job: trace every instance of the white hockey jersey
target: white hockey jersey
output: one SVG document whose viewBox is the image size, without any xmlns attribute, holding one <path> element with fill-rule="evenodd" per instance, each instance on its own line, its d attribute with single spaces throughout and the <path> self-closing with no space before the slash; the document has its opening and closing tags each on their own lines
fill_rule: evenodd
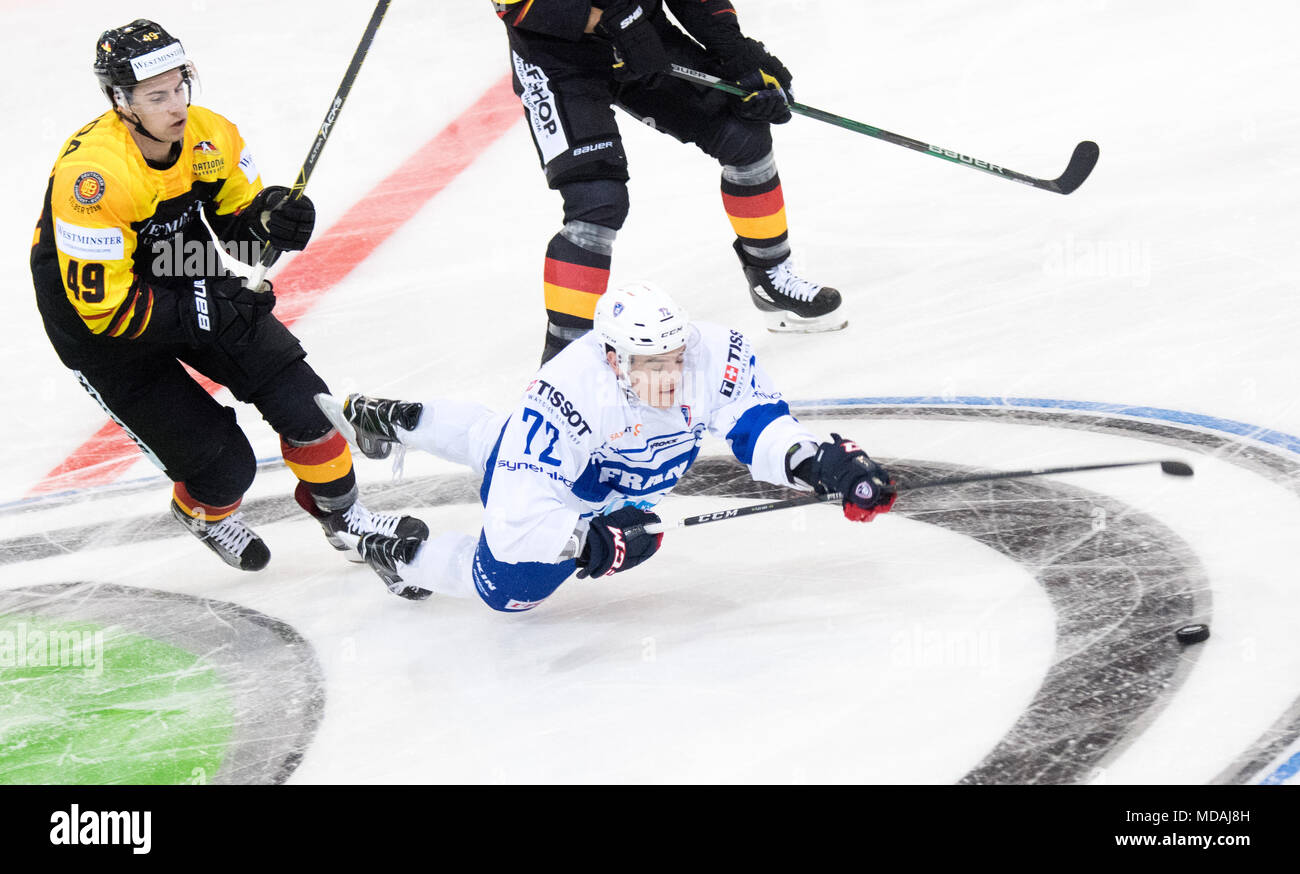
<svg viewBox="0 0 1300 874">
<path fill-rule="evenodd" d="M 619 383 L 607 361 L 602 341 L 592 332 L 575 341 L 540 369 L 510 417 L 487 464 L 483 486 L 485 537 L 495 557 L 506 562 L 557 562 L 575 532 L 585 532 L 584 520 L 632 504 L 649 510 L 670 493 L 694 462 L 706 431 L 724 440 L 756 480 L 790 486 L 785 470 L 786 452 L 796 443 L 818 440 L 794 418 L 754 357 L 750 342 L 740 333 L 716 325 L 694 323 L 686 347 L 677 408 L 658 409 L 645 404 Z"/>
</svg>

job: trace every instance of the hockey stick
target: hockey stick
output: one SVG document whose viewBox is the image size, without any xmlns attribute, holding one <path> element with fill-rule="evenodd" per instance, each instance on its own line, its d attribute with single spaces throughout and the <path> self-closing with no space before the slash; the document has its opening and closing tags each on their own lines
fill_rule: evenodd
<svg viewBox="0 0 1300 874">
<path fill-rule="evenodd" d="M 340 112 L 386 12 L 392 0 L 379 0 L 320 127 L 309 151 L 299 171 L 297 178 L 286 199 L 296 199 L 300 198 Z M 258 289 L 277 253 L 274 247 L 269 245 L 262 250 L 257 266 L 248 282 L 249 288 Z"/>
<path fill-rule="evenodd" d="M 1077 145 L 1064 172 L 1055 179 L 1040 179 L 936 145 L 929 144 L 799 103 L 791 101 L 788 106 L 792 112 L 863 134 L 906 148 L 1000 177 L 1064 195 L 1072 193 L 1086 180 L 1096 164 L 1099 156 L 1099 147 L 1095 142 L 1085 141 Z M 678 78 L 699 83 L 733 95 L 746 96 L 749 92 L 708 74 L 673 64 L 672 75 Z"/>
<path fill-rule="evenodd" d="M 1020 479 L 1048 475 L 1159 464 L 1162 472 L 1168 475 L 1186 477 L 1194 475 L 1193 469 L 1183 461 L 1141 461 L 1048 468 L 954 476 L 913 483 L 898 483 L 895 487 L 898 493 L 938 487 L 1001 480 Z M 687 517 L 675 523 L 651 523 L 641 529 L 644 533 L 655 534 L 679 527 L 686 527 L 761 513 L 815 504 L 840 502 L 843 497 L 841 493 L 829 493 L 824 495 L 812 495 Z M 641 533 L 635 525 L 625 535 Z"/>
</svg>

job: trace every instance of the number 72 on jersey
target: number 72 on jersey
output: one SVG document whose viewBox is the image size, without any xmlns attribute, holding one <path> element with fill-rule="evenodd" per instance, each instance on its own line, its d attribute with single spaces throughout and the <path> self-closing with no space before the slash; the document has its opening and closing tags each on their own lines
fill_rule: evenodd
<svg viewBox="0 0 1300 874">
<path fill-rule="evenodd" d="M 551 437 L 549 441 L 537 456 L 539 461 L 545 464 L 556 466 L 561 466 L 561 461 L 553 456 L 552 452 L 560 435 L 559 430 L 549 422 L 547 422 L 539 411 L 525 407 L 522 412 L 521 417 L 524 422 L 533 421 L 526 438 L 524 451 L 525 455 L 532 455 L 534 441 L 541 426 L 545 425 L 545 436 Z"/>
</svg>

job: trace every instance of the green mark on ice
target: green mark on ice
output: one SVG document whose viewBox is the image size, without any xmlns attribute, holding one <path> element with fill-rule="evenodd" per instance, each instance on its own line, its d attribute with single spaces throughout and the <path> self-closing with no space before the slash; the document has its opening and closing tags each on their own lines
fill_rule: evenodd
<svg viewBox="0 0 1300 874">
<path fill-rule="evenodd" d="M 174 784 L 207 782 L 218 772 L 233 733 L 234 717 L 232 698 L 212 666 L 200 656 L 150 638 L 86 622 L 57 620 L 27 615 L 0 615 L 0 784 Z"/>
</svg>

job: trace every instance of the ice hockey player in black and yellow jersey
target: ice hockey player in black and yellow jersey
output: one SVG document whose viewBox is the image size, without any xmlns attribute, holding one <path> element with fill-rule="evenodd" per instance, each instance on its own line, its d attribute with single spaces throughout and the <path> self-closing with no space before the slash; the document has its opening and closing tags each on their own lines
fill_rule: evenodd
<svg viewBox="0 0 1300 874">
<path fill-rule="evenodd" d="M 754 305 L 765 313 L 770 331 L 803 333 L 838 330 L 846 326 L 839 291 L 801 278 L 793 268 L 782 188 L 773 153 L 770 125 L 788 122 L 791 73 L 763 44 L 743 34 L 730 0 L 497 0 L 494 5 L 507 30 L 515 91 L 520 98 L 549 187 L 560 192 L 564 204 L 563 225 L 547 246 L 543 284 L 548 323 L 542 362 L 591 328 L 595 306 L 608 283 L 615 237 L 628 214 L 628 164 L 613 109 L 614 105 L 659 131 L 696 146 L 721 164 L 721 201 L 736 237 L 734 244 Z M 674 63 L 740 84 L 746 96 L 736 97 L 669 75 Z"/>
<path fill-rule="evenodd" d="M 272 313 L 275 298 L 269 282 L 255 290 L 222 266 L 224 256 L 254 263 L 265 245 L 280 250 L 303 250 L 314 227 L 315 210 L 307 197 L 289 198 L 285 187 L 264 188 L 252 157 L 236 126 L 213 111 L 190 104 L 197 76 L 180 43 L 154 22 L 142 19 L 100 35 L 93 70 L 112 108 L 77 131 L 64 145 L 54 165 L 32 246 L 31 263 L 38 307 L 52 345 L 86 390 L 174 482 L 172 514 L 233 567 L 258 571 L 269 562 L 270 551 L 237 512 L 255 473 L 257 460 L 231 409 L 218 403 L 186 373 L 182 363 L 228 388 L 238 400 L 254 404 L 281 438 L 281 454 L 300 481 L 294 497 L 321 524 L 333 546 L 360 560 L 352 548 L 361 533 L 407 531 L 421 537 L 427 530 L 416 518 L 374 515 L 360 504 L 349 448 L 312 400 L 326 385 L 307 363 L 300 343 Z"/>
</svg>

